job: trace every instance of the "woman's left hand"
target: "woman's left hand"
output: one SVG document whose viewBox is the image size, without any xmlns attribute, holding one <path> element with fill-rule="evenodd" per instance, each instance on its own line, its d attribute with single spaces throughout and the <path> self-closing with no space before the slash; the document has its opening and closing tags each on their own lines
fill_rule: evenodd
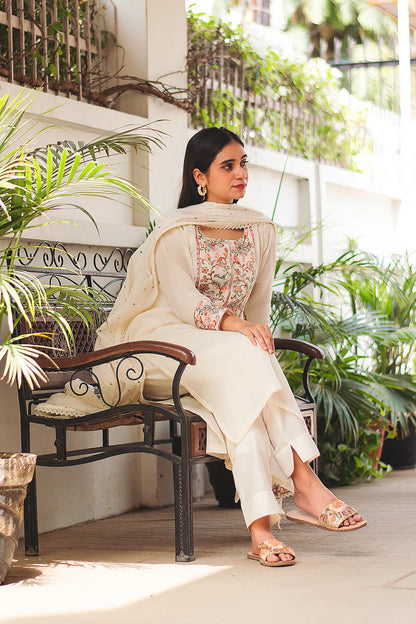
<svg viewBox="0 0 416 624">
<path fill-rule="evenodd" d="M 234 331 L 246 335 L 252 343 L 254 345 L 259 345 L 262 349 L 271 354 L 275 352 L 274 342 L 270 327 L 266 324 L 261 324 L 251 323 L 239 317 L 230 314 L 226 314 L 221 321 L 220 329 L 226 331 Z"/>
</svg>

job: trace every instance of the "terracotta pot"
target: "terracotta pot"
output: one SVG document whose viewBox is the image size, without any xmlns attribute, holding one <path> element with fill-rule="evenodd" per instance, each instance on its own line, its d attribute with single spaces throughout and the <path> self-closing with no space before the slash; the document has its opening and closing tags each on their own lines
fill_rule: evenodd
<svg viewBox="0 0 416 624">
<path fill-rule="evenodd" d="M 23 505 L 28 485 L 33 477 L 36 461 L 36 455 L 20 453 L 0 453 L 0 584 L 3 582 L 11 566 L 14 553 L 17 546 L 20 527 L 23 519 Z"/>
<path fill-rule="evenodd" d="M 385 435 L 385 431 L 381 426 L 375 425 L 371 425 L 371 428 L 375 431 L 379 432 L 381 435 L 381 439 L 379 444 L 377 450 L 369 454 L 369 457 L 374 460 L 373 467 L 374 469 L 378 469 L 379 465 L 379 463 L 382 453 L 384 442 Z"/>
</svg>

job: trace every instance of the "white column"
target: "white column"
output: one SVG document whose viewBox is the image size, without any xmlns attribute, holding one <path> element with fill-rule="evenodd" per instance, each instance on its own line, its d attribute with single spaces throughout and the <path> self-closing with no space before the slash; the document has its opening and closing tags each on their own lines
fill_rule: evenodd
<svg viewBox="0 0 416 624">
<path fill-rule="evenodd" d="M 398 222 L 397 243 L 397 248 L 403 251 L 407 249 L 411 251 L 415 250 L 414 235 L 413 235 L 416 225 L 416 218 L 412 187 L 412 147 L 411 142 L 412 138 L 411 99 L 411 76 L 410 53 L 409 24 L 409 11 L 408 0 L 397 0 L 398 20 L 399 64 L 400 109 L 401 121 L 400 129 L 401 137 L 401 155 L 400 162 L 402 194 L 402 198 Z"/>
<path fill-rule="evenodd" d="M 121 76 L 126 76 L 147 78 L 147 33 L 146 0 L 113 0 L 116 10 L 116 30 L 115 34 L 118 46 L 117 61 Z M 125 112 L 147 117 L 147 98 L 131 93 L 120 96 L 117 107 Z"/>
<path fill-rule="evenodd" d="M 398 18 L 398 32 L 399 54 L 399 74 L 400 96 L 400 112 L 402 123 L 402 146 L 407 147 L 408 142 L 404 132 L 408 131 L 411 120 L 411 69 L 410 60 L 409 13 L 408 0 L 397 0 Z"/>
<path fill-rule="evenodd" d="M 183 0 L 116 0 L 118 29 L 118 39 L 123 45 L 124 68 L 120 74 L 134 76 L 178 87 L 187 87 L 186 66 L 187 38 L 185 4 Z M 176 205 L 181 176 L 181 168 L 187 137 L 188 115 L 184 110 L 154 97 L 133 93 L 129 93 L 120 97 L 120 105 L 124 111 L 147 117 L 151 125 L 164 131 L 166 135 L 163 139 L 166 147 L 161 150 L 155 150 L 152 156 L 139 156 L 144 169 L 135 171 L 135 179 L 154 206 L 162 213 L 172 210 Z"/>
<path fill-rule="evenodd" d="M 317 161 L 314 165 L 313 176 L 309 178 L 310 200 L 310 218 L 312 253 L 312 263 L 317 266 L 324 261 L 323 242 L 323 208 L 327 205 L 326 198 L 326 183 L 322 165 Z"/>
<path fill-rule="evenodd" d="M 187 88 L 186 60 L 187 52 L 187 30 L 185 6 L 184 0 L 148 0 L 147 13 L 148 63 L 148 78 L 152 80 L 161 80 L 167 84 L 181 88 Z M 156 151 L 149 161 L 149 198 L 152 204 L 164 214 L 176 207 L 181 183 L 183 157 L 188 137 L 188 114 L 184 110 L 155 98 L 148 98 L 148 120 L 162 119 L 166 121 L 158 125 L 169 135 L 164 138 L 166 148 Z"/>
</svg>

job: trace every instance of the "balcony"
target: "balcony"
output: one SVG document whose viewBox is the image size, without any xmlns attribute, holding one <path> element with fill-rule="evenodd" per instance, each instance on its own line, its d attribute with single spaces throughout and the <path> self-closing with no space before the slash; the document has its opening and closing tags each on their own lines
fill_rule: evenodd
<svg viewBox="0 0 416 624">
<path fill-rule="evenodd" d="M 108 64 L 111 46 L 106 46 L 112 38 L 111 33 L 114 29 L 114 10 L 111 1 L 105 5 L 94 0 L 19 0 L 1 0 L 0 5 L 0 77 L 9 82 L 31 87 L 42 87 L 44 91 L 93 103 L 101 103 L 100 88 L 104 67 Z"/>
</svg>

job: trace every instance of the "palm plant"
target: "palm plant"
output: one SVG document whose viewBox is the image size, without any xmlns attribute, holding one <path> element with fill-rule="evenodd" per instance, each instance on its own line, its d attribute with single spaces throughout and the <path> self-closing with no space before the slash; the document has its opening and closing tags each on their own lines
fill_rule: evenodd
<svg viewBox="0 0 416 624">
<path fill-rule="evenodd" d="M 332 262 L 315 266 L 304 266 L 300 263 L 289 263 L 287 258 L 308 235 L 286 237 L 283 232 L 279 239 L 284 243 L 276 267 L 275 285 L 279 290 L 274 293 L 272 308 L 272 325 L 275 330 L 308 339 L 324 348 L 327 359 L 316 362 L 310 373 L 312 392 L 316 398 L 321 455 L 321 472 L 325 480 L 340 483 L 348 483 L 360 478 L 369 478 L 383 475 L 386 466 L 375 464 L 373 456 L 381 437 L 376 428 L 388 429 L 392 414 L 402 413 L 404 409 L 413 411 L 416 407 L 416 388 L 409 377 L 399 373 L 393 374 L 374 365 L 376 353 L 385 348 L 402 349 L 401 340 L 405 332 L 398 332 L 392 319 L 381 308 L 352 305 L 350 299 L 360 283 L 371 284 L 382 284 L 386 273 L 375 258 L 351 248 Z M 301 371 L 297 362 L 290 357 L 281 363 L 293 387 L 300 386 Z M 391 288 L 400 291 L 399 285 L 392 282 Z"/>
<path fill-rule="evenodd" d="M 315 332 L 325 330 L 338 337 L 349 336 L 343 330 L 344 325 L 338 323 L 340 307 L 345 307 L 345 276 L 349 272 L 364 276 L 371 280 L 381 272 L 374 257 L 351 248 L 330 262 L 310 266 L 301 261 L 292 262 L 291 258 L 298 253 L 299 247 L 311 237 L 312 231 L 293 231 L 278 227 L 279 253 L 275 270 L 271 317 L 271 325 L 273 332 L 282 327 L 294 337 L 303 337 L 315 341 Z"/>
<path fill-rule="evenodd" d="M 320 469 L 322 478 L 327 482 L 343 484 L 352 482 L 359 478 L 370 478 L 380 476 L 385 472 L 385 465 L 375 465 L 373 456 L 381 440 L 379 428 L 386 429 L 388 422 L 384 415 L 392 404 L 392 398 L 389 391 L 389 380 L 367 368 L 367 359 L 365 354 L 357 352 L 356 347 L 361 341 L 374 340 L 383 340 L 392 330 L 391 325 L 377 315 L 355 314 L 343 319 L 333 320 L 328 329 L 328 319 L 322 328 L 314 328 L 314 342 L 324 349 L 326 355 L 325 360 L 316 361 L 310 372 L 311 390 L 315 398 L 317 407 L 319 448 L 321 452 Z M 282 362 L 285 373 L 294 387 L 301 387 L 301 371 L 299 365 L 292 360 Z"/>
<path fill-rule="evenodd" d="M 129 147 L 148 150 L 162 145 L 161 132 L 145 126 L 109 135 L 88 143 L 62 142 L 29 152 L 30 143 L 37 134 L 32 122 L 25 120 L 24 115 L 36 96 L 33 92 L 22 92 L 12 99 L 7 94 L 0 99 L 0 237 L 3 245 L 0 251 L 0 325 L 5 324 L 6 334 L 0 344 L 0 356 L 4 369 L 3 375 L 8 383 L 21 382 L 23 376 L 32 387 L 44 375 L 35 361 L 39 353 L 30 342 L 31 332 L 16 335 L 15 330 L 22 317 L 29 328 L 38 314 L 52 316 L 69 342 L 72 338 L 67 318 L 77 315 L 87 324 L 91 321 L 90 310 L 100 306 L 99 294 L 85 287 L 73 286 L 45 286 L 36 278 L 16 269 L 15 262 L 22 247 L 22 238 L 29 230 L 43 225 L 63 221 L 54 218 L 56 211 L 68 205 L 77 208 L 94 221 L 92 217 L 80 202 L 80 197 L 91 196 L 122 199 L 129 197 L 148 207 L 148 203 L 133 184 L 112 172 L 105 163 L 99 163 L 98 159 L 111 153 L 125 153 Z M 49 305 L 51 296 L 58 305 Z"/>
<path fill-rule="evenodd" d="M 415 405 L 412 399 L 415 395 L 416 366 L 416 269 L 407 255 L 402 257 L 396 257 L 387 263 L 379 262 L 380 279 L 372 280 L 352 273 L 344 277 L 353 310 L 365 310 L 372 313 L 377 312 L 390 322 L 394 328 L 391 334 L 383 339 L 369 345 L 373 371 L 389 382 L 389 390 L 392 400 L 387 416 L 391 425 L 395 430 L 399 424 L 403 431 L 407 431 L 409 421 L 415 422 Z"/>
</svg>

